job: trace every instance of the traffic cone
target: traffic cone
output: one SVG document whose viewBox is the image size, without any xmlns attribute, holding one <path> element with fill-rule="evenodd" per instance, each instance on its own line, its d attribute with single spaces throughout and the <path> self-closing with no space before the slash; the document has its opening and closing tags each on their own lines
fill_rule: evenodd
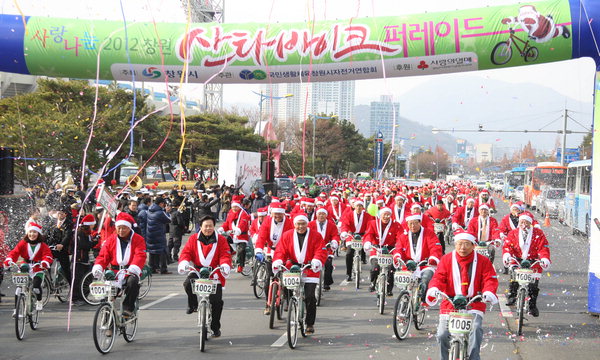
<svg viewBox="0 0 600 360">
<path fill-rule="evenodd" d="M 549 227 L 551 226 L 550 221 L 549 213 L 547 210 L 544 223 L 544 227 Z"/>
</svg>

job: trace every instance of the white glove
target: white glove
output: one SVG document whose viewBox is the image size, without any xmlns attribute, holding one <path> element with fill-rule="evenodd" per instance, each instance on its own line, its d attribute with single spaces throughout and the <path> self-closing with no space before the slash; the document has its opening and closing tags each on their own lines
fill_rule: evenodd
<svg viewBox="0 0 600 360">
<path fill-rule="evenodd" d="M 510 265 L 510 255 L 509 253 L 505 253 L 502 258 L 503 262 L 503 264 L 506 268 L 507 267 Z"/>
<path fill-rule="evenodd" d="M 331 246 L 330 244 L 332 250 L 335 251 L 338 247 L 339 244 L 338 243 L 336 240 L 332 240 L 331 242 Z"/>
<path fill-rule="evenodd" d="M 139 277 L 141 273 L 141 269 L 136 265 L 133 264 L 129 266 L 127 270 L 128 270 L 129 273 L 137 275 Z"/>
<path fill-rule="evenodd" d="M 258 237 L 258 234 L 254 234 L 252 237 L 252 241 L 253 245 L 255 245 L 257 241 Z"/>
<path fill-rule="evenodd" d="M 311 262 L 311 270 L 314 272 L 320 272 L 322 268 L 322 263 L 320 260 L 316 259 L 312 259 Z"/>
<path fill-rule="evenodd" d="M 273 261 L 272 266 L 272 270 L 274 274 L 277 274 L 280 270 L 279 268 L 282 264 L 283 266 L 283 261 L 280 259 Z"/>
<path fill-rule="evenodd" d="M 226 278 L 228 278 L 230 274 L 231 268 L 228 264 L 221 264 L 221 274 Z"/>
<path fill-rule="evenodd" d="M 503 242 L 504 240 L 507 236 L 506 234 L 502 233 L 500 233 L 500 237 Z"/>
<path fill-rule="evenodd" d="M 372 246 L 371 242 L 365 242 L 363 246 L 363 247 L 365 251 L 369 251 L 370 250 Z"/>
<path fill-rule="evenodd" d="M 550 264 L 550 260 L 546 258 L 542 258 L 540 261 L 540 264 L 543 269 L 546 270 L 549 268 Z"/>
<path fill-rule="evenodd" d="M 452 226 L 452 230 L 455 231 L 460 228 L 460 225 L 456 223 L 453 223 Z"/>
<path fill-rule="evenodd" d="M 120 272 L 117 277 L 118 287 L 121 289 L 125 281 L 126 273 L 124 272 Z"/>
<path fill-rule="evenodd" d="M 92 269 L 93 276 L 97 279 L 101 278 L 103 274 L 103 269 L 101 265 L 97 264 L 95 264 Z"/>
<path fill-rule="evenodd" d="M 348 233 L 346 232 L 342 232 L 340 235 L 341 240 L 346 240 L 347 236 L 348 238 Z"/>
<path fill-rule="evenodd" d="M 241 231 L 240 229 L 236 227 L 234 230 L 234 235 L 237 236 L 241 235 Z"/>
<path fill-rule="evenodd" d="M 496 295 L 489 291 L 487 291 L 482 294 L 483 300 L 485 302 L 489 303 L 493 305 L 497 303 L 498 303 L 498 299 Z"/>
<path fill-rule="evenodd" d="M 219 227 L 217 230 L 217 233 L 221 235 L 225 232 L 223 227 Z"/>
<path fill-rule="evenodd" d="M 178 267 L 178 272 L 180 275 L 184 275 L 187 271 L 189 266 L 189 262 L 185 260 L 179 262 Z"/>
<path fill-rule="evenodd" d="M 438 288 L 434 287 L 433 287 L 429 289 L 428 290 L 426 294 L 426 302 L 429 306 L 433 306 L 437 304 L 438 300 L 438 297 L 440 292 Z"/>
</svg>

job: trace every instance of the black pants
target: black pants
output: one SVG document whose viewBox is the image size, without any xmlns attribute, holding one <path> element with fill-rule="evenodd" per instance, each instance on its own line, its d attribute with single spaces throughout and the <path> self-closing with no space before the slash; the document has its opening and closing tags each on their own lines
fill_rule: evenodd
<svg viewBox="0 0 600 360">
<path fill-rule="evenodd" d="M 167 256 L 166 252 L 162 252 L 164 253 L 156 254 L 149 254 L 150 256 L 150 265 L 153 271 L 167 272 Z"/>
<path fill-rule="evenodd" d="M 355 254 L 355 250 L 348 247 L 347 250 L 346 254 L 346 258 L 347 276 L 351 276 L 352 275 L 352 271 L 353 259 Z M 361 257 L 361 261 L 365 262 L 366 257 L 365 253 L 363 249 L 361 249 L 360 252 Z"/>
<path fill-rule="evenodd" d="M 237 265 L 242 267 L 243 268 L 245 264 L 246 252 L 247 243 L 243 242 L 241 242 L 236 244 L 237 259 Z"/>
<path fill-rule="evenodd" d="M 539 280 L 534 281 L 536 282 L 528 284 L 528 292 L 530 299 L 529 303 L 530 307 L 537 307 L 537 298 L 539 294 Z M 519 286 L 518 282 L 510 280 L 509 285 L 509 293 L 508 298 L 516 298 Z"/>
<path fill-rule="evenodd" d="M 371 265 L 370 278 L 372 284 L 375 284 L 375 282 L 381 271 L 381 267 L 379 265 L 377 261 L 377 258 L 372 258 L 370 261 Z M 388 270 L 386 291 L 389 293 L 393 291 L 394 281 L 394 272 L 392 267 L 391 266 Z"/>
<path fill-rule="evenodd" d="M 324 284 L 325 286 L 329 286 L 333 284 L 334 282 L 332 275 L 333 269 L 333 265 L 332 263 L 333 259 L 332 257 L 328 257 L 325 263 L 324 268 Z"/>
<path fill-rule="evenodd" d="M 222 285 L 218 283 L 216 293 L 209 296 L 209 301 L 211 305 L 212 320 L 211 323 L 211 330 L 214 332 L 219 331 L 221 327 L 221 323 L 220 321 L 224 303 L 222 299 Z M 192 280 L 198 278 L 197 274 L 191 272 L 186 279 L 183 284 L 185 291 L 188 297 L 188 307 L 194 309 L 198 309 L 198 299 L 197 295 L 193 293 L 192 288 Z"/>
<path fill-rule="evenodd" d="M 316 318 L 316 313 L 317 309 L 315 292 L 317 284 L 315 283 L 305 283 L 304 288 L 305 292 L 306 314 L 306 326 L 313 326 L 315 322 Z"/>
<path fill-rule="evenodd" d="M 139 294 L 140 285 L 139 284 L 139 277 L 136 275 L 130 275 L 126 277 L 125 282 L 123 286 L 123 290 L 125 294 L 125 297 L 123 303 L 123 310 L 126 311 L 133 312 L 135 307 L 135 303 Z"/>
<path fill-rule="evenodd" d="M 32 280 L 33 294 L 35 294 L 37 300 L 40 301 L 42 300 L 42 284 L 43 276 L 36 276 L 38 275 L 34 276 Z"/>
<path fill-rule="evenodd" d="M 168 254 L 173 257 L 171 258 L 175 261 L 178 261 L 178 257 L 182 241 L 182 237 L 181 236 L 177 237 L 177 236 L 169 240 L 168 247 Z"/>
<path fill-rule="evenodd" d="M 436 235 L 442 248 L 442 254 L 445 254 L 445 233 L 443 232 L 438 232 L 440 233 L 436 233 Z"/>
<path fill-rule="evenodd" d="M 67 281 L 70 285 L 71 281 L 71 266 L 69 256 L 67 252 L 65 251 L 52 251 L 52 254 L 54 258 L 58 260 L 62 269 L 63 274 L 67 280 Z"/>
<path fill-rule="evenodd" d="M 73 301 L 83 300 L 83 296 L 81 292 L 81 287 L 82 281 L 85 275 L 90 271 L 91 267 L 89 264 L 77 263 L 75 265 L 75 273 L 73 297 Z"/>
</svg>

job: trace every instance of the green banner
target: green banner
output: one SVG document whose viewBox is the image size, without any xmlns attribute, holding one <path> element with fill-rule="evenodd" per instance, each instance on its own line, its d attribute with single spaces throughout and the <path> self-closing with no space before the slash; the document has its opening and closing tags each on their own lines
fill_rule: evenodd
<svg viewBox="0 0 600 360">
<path fill-rule="evenodd" d="M 157 24 L 156 29 L 152 23 L 130 23 L 125 30 L 123 22 L 29 17 L 24 43 L 26 64 L 31 74 L 80 78 L 96 78 L 98 55 L 100 51 L 99 74 L 101 79 L 131 80 L 133 74 L 139 80 L 151 81 L 180 80 L 182 76 L 189 82 L 212 82 L 229 83 L 265 82 L 295 82 L 301 77 L 313 81 L 330 81 L 420 75 L 490 69 L 571 59 L 572 46 L 570 37 L 571 17 L 568 0 L 536 1 L 535 6 L 518 4 L 458 11 L 360 19 L 349 21 L 325 21 L 316 23 L 238 24 Z"/>
</svg>

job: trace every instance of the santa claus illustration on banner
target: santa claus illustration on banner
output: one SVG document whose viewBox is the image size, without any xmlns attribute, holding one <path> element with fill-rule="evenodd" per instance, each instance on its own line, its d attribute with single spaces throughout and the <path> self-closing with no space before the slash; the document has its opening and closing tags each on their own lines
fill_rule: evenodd
<svg viewBox="0 0 600 360">
<path fill-rule="evenodd" d="M 565 25 L 556 25 L 551 15 L 545 16 L 539 13 L 534 5 L 524 5 L 520 7 L 518 16 L 514 17 L 508 17 L 503 19 L 501 24 L 517 24 L 521 26 L 523 30 L 528 33 L 529 38 L 539 43 L 544 43 L 554 38 L 562 35 L 565 39 L 570 37 L 570 31 Z"/>
</svg>

